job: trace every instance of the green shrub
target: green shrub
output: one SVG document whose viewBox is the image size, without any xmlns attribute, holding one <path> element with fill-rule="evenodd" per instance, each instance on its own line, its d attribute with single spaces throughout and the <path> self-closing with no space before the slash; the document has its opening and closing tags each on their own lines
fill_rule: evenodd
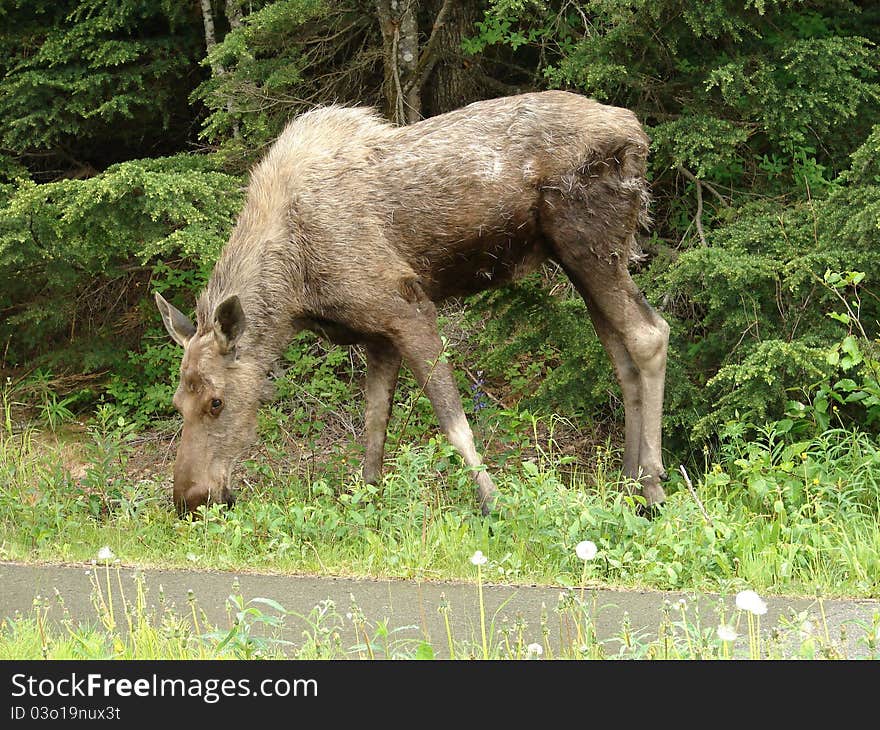
<svg viewBox="0 0 880 730">
<path fill-rule="evenodd" d="M 165 384 L 172 356 L 155 315 L 152 290 L 161 290 L 185 311 L 193 309 L 195 293 L 224 243 L 242 200 L 240 179 L 219 171 L 209 156 L 183 155 L 177 157 L 130 161 L 112 166 L 100 175 L 84 180 L 64 180 L 38 185 L 25 178 L 7 190 L 8 199 L 0 211 L 0 277 L 5 283 L 0 293 L 0 336 L 7 364 L 40 364 L 55 371 L 115 374 L 117 397 L 138 399 L 133 389 L 146 387 L 160 377 Z M 155 401 L 155 394 L 145 394 L 147 402 Z"/>
</svg>

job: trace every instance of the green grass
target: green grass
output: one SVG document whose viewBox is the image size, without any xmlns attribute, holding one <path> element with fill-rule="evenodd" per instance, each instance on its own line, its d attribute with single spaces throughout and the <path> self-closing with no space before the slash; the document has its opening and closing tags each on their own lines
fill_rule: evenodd
<svg viewBox="0 0 880 730">
<path fill-rule="evenodd" d="M 599 640 L 595 620 L 601 609 L 593 592 L 576 590 L 561 591 L 557 605 L 542 611 L 539 625 L 530 627 L 518 616 L 513 622 L 485 615 L 482 602 L 480 610 L 481 639 L 460 640 L 450 628 L 448 603 L 438 607 L 446 620 L 446 635 L 431 641 L 412 635 L 412 627 L 392 627 L 386 620 L 373 621 L 353 602 L 344 616 L 330 599 L 320 602 L 306 617 L 290 612 L 272 599 L 257 597 L 246 601 L 236 581 L 226 602 L 227 620 L 223 626 L 210 624 L 191 591 L 185 609 L 180 613 L 166 603 L 160 587 L 158 607 L 150 602 L 143 573 L 134 573 L 134 591 L 124 589 L 122 571 L 107 559 L 89 571 L 95 615 L 91 622 L 75 622 L 66 610 L 60 593 L 51 599 L 36 597 L 31 614 L 0 620 L 0 660 L 21 659 L 373 659 L 644 659 L 702 660 L 751 659 L 880 659 L 880 614 L 875 614 L 872 622 L 857 622 L 839 642 L 831 636 L 820 599 L 820 621 L 804 613 L 782 618 L 772 631 L 761 631 L 760 616 L 743 607 L 726 616 L 721 602 L 715 609 L 716 618 L 707 624 L 706 614 L 683 600 L 664 603 L 656 630 L 634 631 L 625 616 L 615 635 Z M 60 603 L 61 621 L 48 619 L 53 602 Z M 482 581 L 479 576 L 474 591 L 481 591 Z"/>
<path fill-rule="evenodd" d="M 0 446 L 0 558 L 27 561 L 89 561 L 104 544 L 129 565 L 439 579 L 472 579 L 468 556 L 480 549 L 489 559 L 482 572 L 486 581 L 579 585 L 584 577 L 592 584 L 729 593 L 748 587 L 769 594 L 877 597 L 880 580 L 880 451 L 875 440 L 862 432 L 831 430 L 799 442 L 770 428 L 751 441 L 736 428 L 723 435 L 720 447 L 699 471 L 690 465 L 696 497 L 675 476 L 663 514 L 650 521 L 638 515 L 636 500 L 625 495 L 615 470 L 618 455 L 597 448 L 594 473 L 578 472 L 552 448 L 554 442 L 533 443 L 534 460 L 509 459 L 496 473 L 501 494 L 499 513 L 487 519 L 479 518 L 469 476 L 442 437 L 393 449 L 382 486 L 363 485 L 351 464 L 336 464 L 303 475 L 267 459 L 252 465 L 235 509 L 210 508 L 201 519 L 178 520 L 162 485 L 152 480 L 133 482 L 124 469 L 129 446 L 124 432 L 92 428 L 86 475 L 76 479 L 62 465 L 61 452 L 28 430 L 16 435 L 4 430 Z M 573 550 L 577 542 L 589 539 L 600 549 L 586 576 Z"/>
</svg>

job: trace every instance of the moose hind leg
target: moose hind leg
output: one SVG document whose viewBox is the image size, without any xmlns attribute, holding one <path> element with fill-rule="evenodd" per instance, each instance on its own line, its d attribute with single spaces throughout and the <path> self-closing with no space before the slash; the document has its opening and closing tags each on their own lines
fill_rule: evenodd
<svg viewBox="0 0 880 730">
<path fill-rule="evenodd" d="M 484 516 L 493 508 L 496 489 L 493 481 L 483 466 L 482 460 L 475 447 L 473 435 L 462 406 L 460 397 L 450 364 L 443 358 L 443 344 L 438 331 L 436 319 L 436 308 L 418 287 L 417 301 L 408 304 L 401 313 L 392 339 L 431 402 L 440 426 L 450 442 L 471 469 L 477 486 L 479 505 Z"/>
<path fill-rule="evenodd" d="M 642 492 L 649 506 L 664 502 L 665 496 L 660 482 L 667 478 L 662 462 L 662 414 L 669 329 L 668 325 L 647 303 L 626 271 L 618 269 L 615 277 L 603 278 L 597 275 L 586 275 L 589 291 L 598 315 L 593 319 L 600 323 L 597 329 L 613 360 L 623 390 L 626 413 L 626 443 L 625 470 L 628 476 L 639 479 L 642 485 Z M 637 453 L 635 469 L 633 463 L 633 450 Z"/>
<path fill-rule="evenodd" d="M 651 308 L 622 265 L 603 270 L 598 266 L 584 276 L 590 295 L 604 319 L 613 330 L 618 341 L 622 343 L 638 374 L 638 417 L 640 421 L 640 433 L 638 441 L 638 472 L 637 476 L 642 485 L 642 492 L 649 506 L 664 502 L 665 495 L 660 482 L 667 477 L 662 462 L 662 414 L 669 329 L 668 324 Z"/>
<path fill-rule="evenodd" d="M 630 237 L 635 226 L 635 211 L 630 222 L 622 221 L 618 227 L 608 225 L 602 218 L 588 215 L 581 206 L 563 204 L 555 207 L 545 220 L 545 228 L 553 243 L 554 254 L 588 302 L 597 330 L 613 361 L 624 393 L 627 423 L 627 470 L 632 469 L 632 453 L 638 440 L 637 474 L 648 506 L 664 502 L 665 496 L 660 482 L 667 477 L 662 462 L 662 412 L 669 329 L 668 324 L 650 306 L 631 278 L 627 269 Z M 625 207 L 621 205 L 618 213 L 625 213 Z M 636 440 L 636 423 L 639 429 Z"/>
<path fill-rule="evenodd" d="M 648 504 L 662 503 L 665 498 L 660 482 L 666 480 L 667 475 L 662 462 L 662 416 L 669 334 L 669 325 L 648 303 L 640 292 L 638 304 L 644 312 L 646 318 L 640 325 L 640 332 L 631 336 L 632 343 L 627 349 L 638 352 L 643 409 L 642 435 L 639 461 L 642 469 L 643 489 Z"/>
<path fill-rule="evenodd" d="M 381 478 L 388 421 L 390 417 L 394 393 L 401 363 L 401 356 L 393 345 L 379 341 L 370 343 L 366 346 L 367 361 L 365 424 L 366 440 L 363 477 L 366 484 L 377 484 Z"/>
<path fill-rule="evenodd" d="M 640 456 L 643 423 L 642 414 L 642 387 L 639 370 L 629 354 L 622 339 L 613 328 L 583 287 L 575 280 L 575 285 L 581 292 L 584 299 L 596 332 L 611 361 L 622 392 L 625 417 L 625 439 L 623 459 L 623 471 L 626 476 L 637 481 L 639 477 Z"/>
</svg>

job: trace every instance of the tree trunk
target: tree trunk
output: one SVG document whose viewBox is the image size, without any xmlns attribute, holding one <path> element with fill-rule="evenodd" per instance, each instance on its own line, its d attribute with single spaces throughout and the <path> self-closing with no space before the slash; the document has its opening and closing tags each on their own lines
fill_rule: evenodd
<svg viewBox="0 0 880 730">
<path fill-rule="evenodd" d="M 385 77 L 383 87 L 387 114 L 396 124 L 408 124 L 423 118 L 423 107 L 430 116 L 451 110 L 485 97 L 480 60 L 466 57 L 461 49 L 462 40 L 475 32 L 474 25 L 481 15 L 481 4 L 467 0 L 375 0 L 383 41 Z M 424 41 L 421 45 L 418 25 L 419 11 L 430 19 L 431 25 L 421 36 Z"/>
<path fill-rule="evenodd" d="M 243 13 L 241 5 L 241 0 L 226 0 L 225 9 L 225 13 L 231 29 L 235 29 L 241 26 L 242 22 Z"/>
<path fill-rule="evenodd" d="M 209 54 L 216 44 L 216 37 L 211 0 L 200 0 L 204 27 L 206 47 L 206 52 Z M 225 70 L 219 65 L 211 64 L 212 75 L 217 76 L 222 74 Z"/>
<path fill-rule="evenodd" d="M 419 0 L 375 0 L 383 40 L 385 77 L 383 86 L 389 118 L 397 124 L 407 124 L 421 119 L 421 87 L 416 76 L 419 60 L 419 45 L 418 22 Z"/>
<path fill-rule="evenodd" d="M 206 50 L 208 54 L 216 45 L 216 34 L 211 0 L 200 0 L 205 34 Z M 225 13 L 232 29 L 241 25 L 242 12 L 239 0 L 226 0 Z M 226 74 L 226 69 L 223 65 L 211 63 L 212 76 L 218 77 Z M 234 138 L 238 138 L 240 134 L 239 121 L 233 118 L 232 126 Z M 231 99 L 226 105 L 231 116 L 234 110 Z"/>
<path fill-rule="evenodd" d="M 439 27 L 436 45 L 436 65 L 427 79 L 426 87 L 423 91 L 424 108 L 427 116 L 432 116 L 452 110 L 486 97 L 486 90 L 479 80 L 482 76 L 481 58 L 465 55 L 461 48 L 462 39 L 476 34 L 474 24 L 482 17 L 481 4 L 474 2 L 454 2 L 451 6 L 443 24 Z M 436 13 L 442 8 L 445 0 L 432 0 Z"/>
</svg>

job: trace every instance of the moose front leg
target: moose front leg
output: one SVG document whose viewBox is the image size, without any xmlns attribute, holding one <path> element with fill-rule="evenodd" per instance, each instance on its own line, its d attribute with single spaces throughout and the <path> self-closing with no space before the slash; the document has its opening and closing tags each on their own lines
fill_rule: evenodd
<svg viewBox="0 0 880 730">
<path fill-rule="evenodd" d="M 493 507 L 496 488 L 492 479 L 483 467 L 482 460 L 475 447 L 473 435 L 464 412 L 451 366 L 443 357 L 443 344 L 438 332 L 435 306 L 419 289 L 418 299 L 409 306 L 399 319 L 393 337 L 394 343 L 414 374 L 418 383 L 430 400 L 441 428 L 450 442 L 471 469 L 477 488 L 479 504 L 483 515 L 487 515 Z"/>
<path fill-rule="evenodd" d="M 363 467 L 363 477 L 366 484 L 377 484 L 381 478 L 388 421 L 390 417 L 394 393 L 401 363 L 400 353 L 389 342 L 373 342 L 366 345 L 367 362 L 365 424 L 366 437 L 365 456 Z"/>
</svg>

